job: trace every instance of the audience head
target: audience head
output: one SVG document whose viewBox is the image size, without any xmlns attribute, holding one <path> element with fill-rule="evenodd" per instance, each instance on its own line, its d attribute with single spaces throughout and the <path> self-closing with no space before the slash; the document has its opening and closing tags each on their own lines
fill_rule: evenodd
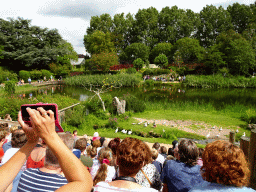
<svg viewBox="0 0 256 192">
<path fill-rule="evenodd" d="M 202 156 L 203 164 L 201 168 L 203 177 L 206 181 L 211 182 L 217 183 L 225 185 L 230 185 L 238 187 L 247 186 L 249 183 L 250 171 L 244 154 L 242 150 L 238 147 L 227 141 L 218 140 L 208 144 L 207 145 L 204 152 Z"/>
<path fill-rule="evenodd" d="M 111 149 L 107 147 L 108 148 L 102 148 L 99 152 L 98 156 L 98 160 L 100 163 L 101 164 L 93 181 L 93 185 L 95 186 L 98 182 L 103 181 L 107 178 L 107 167 L 110 163 L 112 159 L 112 153 Z"/>
<path fill-rule="evenodd" d="M 87 145 L 87 141 L 86 138 L 81 138 L 77 140 L 75 144 L 75 147 L 73 148 L 78 149 L 82 152 L 86 149 Z"/>
<path fill-rule="evenodd" d="M 160 149 L 160 153 L 163 154 L 167 154 L 167 148 L 165 146 L 161 146 Z"/>
<path fill-rule="evenodd" d="M 98 132 L 95 132 L 93 136 L 92 141 L 99 140 L 100 139 L 99 134 Z"/>
<path fill-rule="evenodd" d="M 109 142 L 108 147 L 112 149 L 113 155 L 116 155 L 116 151 L 118 147 L 120 144 L 120 137 L 119 139 L 118 137 L 114 139 Z"/>
<path fill-rule="evenodd" d="M 199 154 L 199 158 L 202 158 L 202 153 L 203 155 L 204 149 L 202 148 L 198 148 Z"/>
<path fill-rule="evenodd" d="M 105 137 L 101 137 L 100 139 L 101 147 L 102 147 L 105 140 Z"/>
<path fill-rule="evenodd" d="M 10 119 L 11 119 L 11 118 L 10 114 L 6 114 L 4 118 L 4 119 L 8 119 L 6 120 Z"/>
<path fill-rule="evenodd" d="M 46 149 L 45 164 L 51 166 L 58 168 L 59 166 L 60 168 L 59 162 L 58 164 L 58 160 L 54 153 L 48 148 Z M 63 133 L 58 133 L 59 136 L 65 145 L 71 150 L 73 149 L 74 141 L 74 139 L 72 135 L 71 134 Z"/>
<path fill-rule="evenodd" d="M 175 139 L 172 143 L 172 145 L 173 147 L 171 148 L 175 149 L 175 148 L 178 143 L 177 139 L 176 141 Z"/>
<path fill-rule="evenodd" d="M 77 130 L 74 130 L 73 132 L 73 136 L 77 136 Z"/>
<path fill-rule="evenodd" d="M 92 144 L 93 146 L 93 147 L 97 148 L 101 146 L 100 140 L 94 140 Z"/>
<path fill-rule="evenodd" d="M 168 151 L 168 155 L 174 156 L 174 149 L 173 148 L 169 148 Z"/>
<path fill-rule="evenodd" d="M 6 135 L 7 137 L 7 132 L 4 130 L 0 130 L 0 142 L 5 140 Z"/>
<path fill-rule="evenodd" d="M 178 152 L 179 160 L 184 163 L 190 166 L 192 166 L 197 165 L 198 153 L 198 149 L 195 143 L 192 141 L 188 139 L 184 139 L 180 141 L 178 147 Z"/>
<path fill-rule="evenodd" d="M 135 176 L 137 173 L 143 166 L 148 154 L 148 151 L 149 147 L 145 143 L 138 139 L 134 138 L 127 137 L 122 141 L 118 147 L 116 152 L 117 154 L 117 163 L 119 166 L 119 172 L 121 176 Z"/>
<path fill-rule="evenodd" d="M 152 148 L 153 148 L 159 151 L 160 147 L 160 145 L 157 141 L 156 143 L 154 143 Z"/>
<path fill-rule="evenodd" d="M 15 148 L 20 148 L 27 142 L 27 138 L 25 133 L 24 131 L 20 129 L 16 129 L 12 134 L 11 143 L 12 147 Z"/>
<path fill-rule="evenodd" d="M 110 141 L 109 139 L 105 139 L 103 143 L 103 147 L 108 147 L 108 145 Z"/>
<path fill-rule="evenodd" d="M 152 159 L 155 160 L 157 159 L 158 155 L 158 151 L 156 149 L 152 149 L 151 151 L 152 155 Z"/>
<path fill-rule="evenodd" d="M 93 147 L 91 145 L 87 147 L 86 151 L 88 156 L 90 156 L 92 158 L 96 157 L 97 153 L 97 148 Z"/>
</svg>

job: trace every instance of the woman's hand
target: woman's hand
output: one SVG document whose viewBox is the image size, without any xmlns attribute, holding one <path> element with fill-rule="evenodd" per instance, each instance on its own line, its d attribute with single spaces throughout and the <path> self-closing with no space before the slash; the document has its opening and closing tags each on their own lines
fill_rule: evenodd
<svg viewBox="0 0 256 192">
<path fill-rule="evenodd" d="M 34 129 L 27 124 L 24 124 L 26 123 L 22 120 L 21 111 L 19 111 L 18 116 L 18 122 L 19 122 L 27 137 L 28 141 L 28 142 L 37 143 L 39 138 L 38 135 Z"/>
<path fill-rule="evenodd" d="M 36 110 L 29 108 L 27 108 L 27 112 L 28 112 L 30 116 L 30 120 L 33 128 L 42 139 L 45 139 L 54 134 L 56 134 L 55 127 L 55 122 L 54 115 L 53 111 L 50 110 L 46 111 L 41 107 L 40 107 Z"/>
</svg>

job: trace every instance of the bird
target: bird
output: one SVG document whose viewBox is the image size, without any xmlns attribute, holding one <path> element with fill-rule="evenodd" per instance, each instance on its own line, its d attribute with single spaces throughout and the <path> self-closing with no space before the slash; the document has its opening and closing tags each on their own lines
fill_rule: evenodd
<svg viewBox="0 0 256 192">
<path fill-rule="evenodd" d="M 216 136 L 218 138 L 219 138 L 220 134 L 219 132 Z"/>
<path fill-rule="evenodd" d="M 116 134 L 118 131 L 118 127 L 115 131 Z"/>
<path fill-rule="evenodd" d="M 163 131 L 164 132 L 165 132 L 164 128 Z"/>
<path fill-rule="evenodd" d="M 142 122 L 137 123 L 140 125 Z"/>
<path fill-rule="evenodd" d="M 125 130 L 124 133 L 125 135 L 127 132 L 127 130 Z"/>
<path fill-rule="evenodd" d="M 148 122 L 144 123 L 144 126 L 147 127 L 147 123 Z"/>
<path fill-rule="evenodd" d="M 132 128 L 131 131 L 128 131 L 128 135 L 131 135 L 132 133 Z"/>
<path fill-rule="evenodd" d="M 127 133 L 125 131 L 127 130 L 124 129 L 120 132 L 125 133 Z"/>
<path fill-rule="evenodd" d="M 245 137 L 246 135 L 244 131 L 244 134 L 241 136 Z"/>
<path fill-rule="evenodd" d="M 137 123 L 132 123 L 132 125 L 135 125 Z"/>
<path fill-rule="evenodd" d="M 163 125 L 166 124 L 166 120 L 165 122 L 164 120 Z"/>
<path fill-rule="evenodd" d="M 210 131 L 206 136 L 207 140 L 210 136 Z"/>
<path fill-rule="evenodd" d="M 218 130 L 221 131 L 222 131 L 222 127 Z"/>
<path fill-rule="evenodd" d="M 237 129 L 236 132 L 237 133 L 240 131 Z"/>
<path fill-rule="evenodd" d="M 215 129 L 215 126 L 213 126 L 212 129 Z"/>
</svg>

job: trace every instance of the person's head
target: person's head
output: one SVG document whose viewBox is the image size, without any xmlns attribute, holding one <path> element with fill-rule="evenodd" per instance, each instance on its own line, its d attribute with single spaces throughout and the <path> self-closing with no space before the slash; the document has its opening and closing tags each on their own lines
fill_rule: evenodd
<svg viewBox="0 0 256 192">
<path fill-rule="evenodd" d="M 11 114 L 6 114 L 4 118 L 4 119 L 8 119 L 11 118 L 10 115 Z"/>
<path fill-rule="evenodd" d="M 109 142 L 108 147 L 112 149 L 113 155 L 116 155 L 116 151 L 118 147 L 120 144 L 120 137 L 119 139 L 118 137 L 114 139 Z"/>
<path fill-rule="evenodd" d="M 94 140 L 92 144 L 93 146 L 93 147 L 97 148 L 101 146 L 100 140 Z"/>
<path fill-rule="evenodd" d="M 54 153 L 47 147 L 46 152 L 45 161 L 45 165 L 53 166 L 54 167 L 59 168 L 60 166 L 58 162 L 58 160 Z M 73 149 L 74 141 L 74 139 L 72 135 L 71 134 L 63 133 L 58 133 L 59 136 L 65 145 L 71 150 Z"/>
<path fill-rule="evenodd" d="M 103 143 L 103 147 L 108 147 L 108 145 L 110 141 L 109 139 L 105 139 Z"/>
<path fill-rule="evenodd" d="M 201 168 L 202 173 L 202 177 L 207 181 L 221 184 L 226 185 L 230 185 L 238 187 L 247 186 L 249 183 L 250 171 L 248 167 L 248 163 L 244 154 L 242 150 L 238 147 L 227 141 L 218 140 L 208 144 L 207 145 L 204 152 L 202 156 L 203 164 Z"/>
<path fill-rule="evenodd" d="M 177 139 L 176 141 L 175 139 L 172 143 L 173 148 L 172 146 L 173 150 L 174 149 L 178 143 Z"/>
<path fill-rule="evenodd" d="M 27 142 L 27 138 L 25 132 L 21 129 L 17 129 L 12 133 L 11 144 L 13 148 L 20 148 Z"/>
<path fill-rule="evenodd" d="M 202 148 L 198 148 L 199 154 L 199 158 L 202 158 L 202 153 L 203 155 L 204 149 Z"/>
<path fill-rule="evenodd" d="M 7 137 L 7 132 L 5 130 L 1 129 L 0 132 L 0 142 L 5 140 L 6 135 Z"/>
<path fill-rule="evenodd" d="M 107 147 L 108 148 L 103 148 L 99 151 L 98 158 L 99 163 L 101 164 L 93 181 L 93 185 L 95 186 L 98 182 L 103 181 L 107 178 L 107 167 L 110 163 L 112 159 L 112 153 L 111 149 Z"/>
<path fill-rule="evenodd" d="M 167 154 L 167 148 L 165 146 L 161 146 L 160 149 L 160 153 L 163 154 Z"/>
<path fill-rule="evenodd" d="M 158 151 L 156 149 L 152 149 L 151 152 L 153 161 L 154 160 L 156 160 L 158 156 Z"/>
<path fill-rule="evenodd" d="M 91 145 L 86 148 L 87 155 L 91 157 L 92 158 L 96 157 L 97 153 L 97 148 L 93 147 Z"/>
<path fill-rule="evenodd" d="M 174 156 L 174 149 L 173 148 L 169 148 L 168 151 L 168 155 Z"/>
<path fill-rule="evenodd" d="M 188 139 L 184 139 L 180 141 L 178 147 L 179 160 L 184 163 L 190 166 L 192 166 L 197 165 L 198 153 L 198 149 L 195 143 L 192 141 Z"/>
<path fill-rule="evenodd" d="M 117 149 L 116 154 L 117 152 L 117 163 L 119 166 L 119 171 L 120 175 L 125 176 L 135 176 L 138 172 L 143 166 L 148 154 L 148 147 L 145 143 L 138 139 L 134 138 L 126 137 L 120 144 Z"/>
<path fill-rule="evenodd" d="M 153 144 L 152 148 L 153 148 L 159 151 L 160 147 L 160 144 L 157 142 Z"/>
<path fill-rule="evenodd" d="M 87 139 L 85 138 L 81 138 L 77 140 L 75 144 L 75 147 L 73 148 L 78 149 L 82 152 L 86 149 L 87 145 Z"/>
<path fill-rule="evenodd" d="M 97 132 L 95 132 L 93 136 L 92 141 L 99 140 L 100 138 L 99 133 Z"/>
<path fill-rule="evenodd" d="M 101 137 L 100 139 L 101 147 L 102 147 L 105 140 L 105 137 Z"/>
<path fill-rule="evenodd" d="M 74 130 L 73 133 L 74 136 L 77 136 L 77 130 Z"/>
</svg>

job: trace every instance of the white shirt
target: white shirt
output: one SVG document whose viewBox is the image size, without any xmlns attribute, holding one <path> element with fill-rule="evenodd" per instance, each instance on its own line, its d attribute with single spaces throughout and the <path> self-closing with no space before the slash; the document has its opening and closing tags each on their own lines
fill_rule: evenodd
<svg viewBox="0 0 256 192">
<path fill-rule="evenodd" d="M 157 159 L 155 160 L 159 162 L 163 165 L 165 160 L 164 156 L 159 153 Z"/>
</svg>

